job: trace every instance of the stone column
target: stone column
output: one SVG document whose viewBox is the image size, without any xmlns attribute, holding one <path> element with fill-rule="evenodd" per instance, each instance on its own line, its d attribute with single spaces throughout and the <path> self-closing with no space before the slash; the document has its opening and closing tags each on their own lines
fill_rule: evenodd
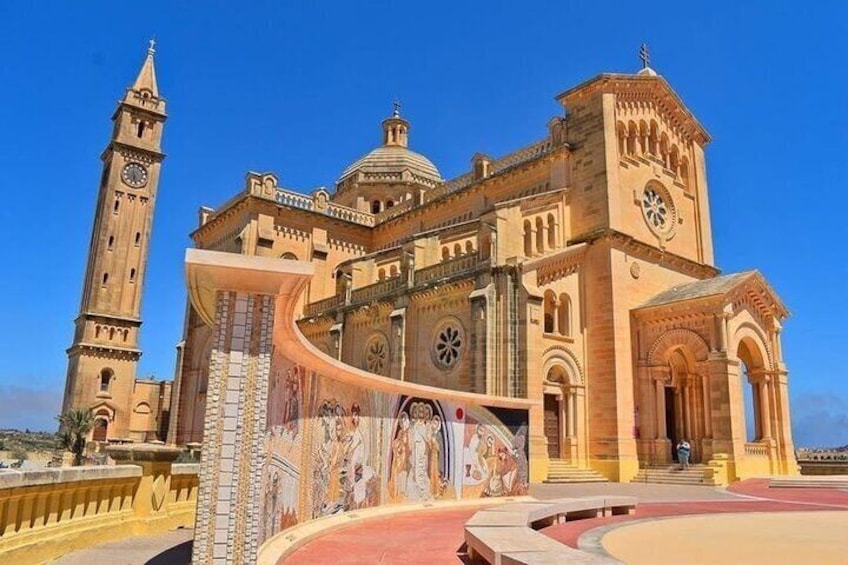
<svg viewBox="0 0 848 565">
<path fill-rule="evenodd" d="M 261 486 L 265 455 L 265 438 L 268 383 L 270 371 L 276 300 L 277 295 L 299 296 L 313 271 L 312 264 L 191 249 L 186 253 L 186 278 L 192 304 L 202 319 L 213 327 L 213 345 L 210 362 L 196 523 L 192 563 L 197 564 L 243 564 L 256 562 L 260 531 Z M 283 300 L 292 309 L 293 300 Z"/>
<path fill-rule="evenodd" d="M 394 309 L 390 314 L 390 330 L 391 334 L 389 337 L 391 357 L 389 367 L 389 377 L 399 380 L 405 380 L 405 333 L 406 319 L 405 321 L 406 307 Z"/>
<path fill-rule="evenodd" d="M 666 413 L 665 398 L 665 389 L 664 382 L 660 379 L 656 379 L 654 380 L 656 391 L 656 426 L 657 432 L 656 439 L 667 439 Z"/>
<path fill-rule="evenodd" d="M 771 414 L 769 398 L 770 391 L 769 388 L 768 377 L 764 375 L 758 384 L 760 390 L 759 394 L 761 422 L 762 439 L 771 439 Z"/>
</svg>

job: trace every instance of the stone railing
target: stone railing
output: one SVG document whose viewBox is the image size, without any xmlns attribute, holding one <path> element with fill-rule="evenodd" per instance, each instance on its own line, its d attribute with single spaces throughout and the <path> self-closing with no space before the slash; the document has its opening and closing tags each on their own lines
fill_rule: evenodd
<svg viewBox="0 0 848 565">
<path fill-rule="evenodd" d="M 344 294 L 337 294 L 332 296 L 306 305 L 304 312 L 306 316 L 314 316 L 328 310 L 335 308 L 344 304 Z"/>
<path fill-rule="evenodd" d="M 325 214 L 332 217 L 353 223 L 371 227 L 375 225 L 375 215 L 330 202 L 325 202 L 323 206 L 317 205 L 315 197 L 307 196 L 288 190 L 277 188 L 275 194 L 275 200 L 278 204 L 291 207 Z"/>
<path fill-rule="evenodd" d="M 351 302 L 357 302 L 368 301 L 382 296 L 404 286 L 404 278 L 397 276 L 370 285 L 353 290 L 351 294 Z"/>
<path fill-rule="evenodd" d="M 180 527 L 193 527 L 197 497 L 198 465 L 174 465 L 160 456 L 163 451 L 180 452 L 174 449 L 154 445 L 158 454 L 149 459 L 150 451 L 134 456 L 132 464 L 107 466 L 64 468 L 22 472 L 0 470 L 0 554 L 3 562 L 18 565 L 42 563 L 76 550 L 130 536 L 160 533 Z M 144 446 L 126 446 L 129 451 Z"/>
<path fill-rule="evenodd" d="M 768 457 L 769 453 L 769 447 L 767 444 L 757 443 L 746 443 L 744 448 L 746 457 L 747 456 L 764 457 Z"/>
<path fill-rule="evenodd" d="M 488 176 L 496 175 L 512 167 L 532 160 L 551 152 L 555 147 L 550 138 L 546 138 L 491 162 Z M 451 194 L 469 186 L 477 180 L 474 174 L 469 172 L 444 183 L 427 192 L 426 199 L 430 201 L 447 194 Z"/>
<path fill-rule="evenodd" d="M 379 213 L 375 216 L 375 223 L 381 223 L 387 221 L 405 213 L 412 209 L 416 206 L 415 201 L 416 200 L 410 199 L 398 203 L 394 206 Z"/>
<path fill-rule="evenodd" d="M 416 271 L 414 278 L 416 283 L 425 283 L 430 281 L 447 277 L 476 268 L 479 262 L 478 254 L 471 254 L 462 256 L 425 268 Z"/>
</svg>

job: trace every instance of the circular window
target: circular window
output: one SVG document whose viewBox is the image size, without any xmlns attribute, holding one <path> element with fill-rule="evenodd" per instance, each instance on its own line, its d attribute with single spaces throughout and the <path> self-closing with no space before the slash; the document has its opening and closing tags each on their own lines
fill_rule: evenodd
<svg viewBox="0 0 848 565">
<path fill-rule="evenodd" d="M 435 333 L 432 352 L 432 357 L 436 366 L 444 370 L 450 370 L 456 366 L 463 352 L 464 340 L 464 331 L 457 319 L 448 319 L 439 324 Z"/>
<path fill-rule="evenodd" d="M 645 220 L 652 231 L 659 235 L 665 236 L 671 232 L 674 226 L 675 212 L 670 197 L 662 187 L 655 185 L 649 185 L 645 189 L 642 195 L 641 202 L 641 207 Z"/>
<path fill-rule="evenodd" d="M 381 334 L 374 334 L 366 343 L 364 353 L 364 368 L 370 372 L 383 375 L 389 363 L 389 351 L 387 339 Z"/>
</svg>

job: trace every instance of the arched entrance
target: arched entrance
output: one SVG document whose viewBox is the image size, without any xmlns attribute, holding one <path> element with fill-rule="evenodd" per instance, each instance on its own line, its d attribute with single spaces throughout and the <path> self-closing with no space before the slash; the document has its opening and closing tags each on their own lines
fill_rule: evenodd
<svg viewBox="0 0 848 565">
<path fill-rule="evenodd" d="M 549 365 L 544 384 L 544 431 L 547 441 L 549 459 L 564 460 L 576 466 L 579 462 L 581 449 L 585 442 L 581 439 L 583 432 L 582 419 L 583 389 L 566 365 L 556 363 Z"/>
<path fill-rule="evenodd" d="M 108 420 L 109 416 L 106 411 L 100 410 L 95 416 L 92 437 L 93 441 L 104 442 L 107 440 L 108 430 Z"/>
<path fill-rule="evenodd" d="M 664 333 L 650 349 L 646 366 L 640 380 L 641 391 L 639 397 L 643 416 L 640 423 L 640 457 L 647 464 L 665 464 L 677 460 L 676 444 L 685 438 L 691 446 L 690 462 L 697 463 L 704 462 L 711 454 L 712 422 L 709 386 L 709 374 L 706 363 L 709 351 L 704 340 L 692 330 L 677 329 Z"/>
</svg>

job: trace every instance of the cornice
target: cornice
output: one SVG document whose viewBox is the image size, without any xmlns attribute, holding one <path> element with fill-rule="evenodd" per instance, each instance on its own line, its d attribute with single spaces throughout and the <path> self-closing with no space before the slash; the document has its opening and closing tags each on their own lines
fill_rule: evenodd
<svg viewBox="0 0 848 565">
<path fill-rule="evenodd" d="M 123 360 L 138 360 L 142 354 L 141 350 L 134 348 L 125 348 L 82 342 L 73 345 L 65 351 L 69 357 L 84 354 L 96 357 Z"/>
<path fill-rule="evenodd" d="M 679 271 L 699 279 L 711 278 L 719 275 L 721 271 L 715 267 L 694 261 L 668 251 L 659 249 L 649 244 L 640 241 L 631 236 L 610 228 L 602 228 L 577 237 L 568 241 L 568 246 L 584 243 L 590 244 L 600 241 L 607 241 L 616 248 L 636 257 L 654 261 L 662 266 L 670 266 Z"/>
</svg>

